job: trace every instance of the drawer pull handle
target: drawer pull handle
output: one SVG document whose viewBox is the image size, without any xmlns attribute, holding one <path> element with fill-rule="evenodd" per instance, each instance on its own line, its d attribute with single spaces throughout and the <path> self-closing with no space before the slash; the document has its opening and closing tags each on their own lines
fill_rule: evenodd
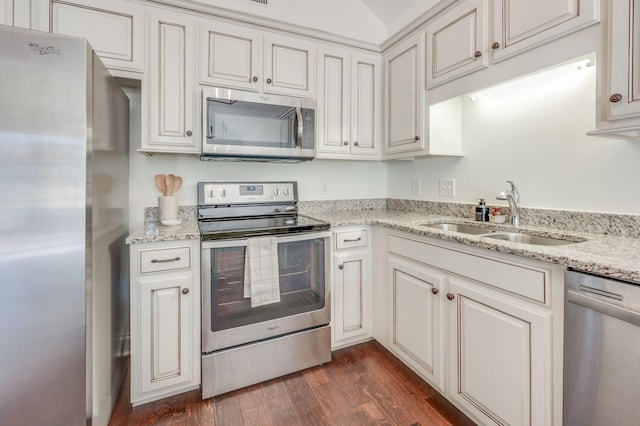
<svg viewBox="0 0 640 426">
<path fill-rule="evenodd" d="M 341 264 L 337 267 L 342 270 L 343 268 L 344 270 L 344 265 L 342 264 Z"/>
<path fill-rule="evenodd" d="M 181 291 L 182 294 L 187 295 L 189 293 L 189 289 L 187 288 L 183 288 Z"/>
<path fill-rule="evenodd" d="M 451 301 L 452 300 L 455 298 L 454 294 L 450 293 L 447 293 L 447 299 Z"/>
<path fill-rule="evenodd" d="M 345 239 L 342 241 L 346 243 L 349 242 L 356 242 L 361 241 L 361 237 L 357 237 L 359 238 L 351 239 Z"/>
<path fill-rule="evenodd" d="M 439 293 L 439 289 L 435 288 L 432 288 L 431 290 L 432 294 L 437 295 Z"/>
<path fill-rule="evenodd" d="M 182 259 L 178 256 L 174 257 L 176 258 L 162 259 L 153 259 L 152 258 L 151 263 L 164 263 L 175 262 L 180 260 Z"/>
</svg>

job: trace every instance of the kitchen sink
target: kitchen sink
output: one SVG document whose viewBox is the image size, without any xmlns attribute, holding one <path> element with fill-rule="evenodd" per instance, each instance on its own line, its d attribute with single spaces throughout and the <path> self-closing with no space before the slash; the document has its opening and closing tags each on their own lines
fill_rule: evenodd
<svg viewBox="0 0 640 426">
<path fill-rule="evenodd" d="M 420 226 L 449 231 L 476 235 L 489 234 L 496 231 L 494 231 L 485 227 L 464 224 L 444 223 L 434 223 L 432 224 L 421 224 Z"/>
<path fill-rule="evenodd" d="M 518 243 L 535 245 L 552 246 L 574 244 L 582 241 L 575 241 L 557 238 L 538 236 L 513 232 L 499 232 L 491 234 L 485 235 L 485 237 L 495 239 Z"/>
<path fill-rule="evenodd" d="M 568 239 L 542 236 L 537 236 L 519 232 L 506 232 L 485 227 L 468 224 L 446 223 L 425 223 L 418 226 L 448 231 L 474 235 L 484 237 L 500 240 L 525 244 L 545 246 L 554 246 L 575 244 L 586 240 L 577 238 Z"/>
</svg>

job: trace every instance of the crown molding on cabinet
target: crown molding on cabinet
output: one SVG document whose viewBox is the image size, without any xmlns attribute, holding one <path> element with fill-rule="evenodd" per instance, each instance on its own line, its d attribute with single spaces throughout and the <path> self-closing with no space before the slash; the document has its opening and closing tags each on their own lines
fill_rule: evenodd
<svg viewBox="0 0 640 426">
<path fill-rule="evenodd" d="M 410 23 L 401 30 L 391 36 L 380 46 L 382 52 L 383 51 L 420 28 L 426 25 L 430 21 L 436 17 L 444 13 L 457 4 L 465 0 L 442 0 L 429 10 L 418 16 Z"/>
<path fill-rule="evenodd" d="M 313 39 L 371 51 L 377 53 L 381 53 L 381 46 L 376 44 L 337 35 L 324 31 L 316 29 L 312 29 L 294 24 L 286 23 L 268 18 L 260 17 L 205 4 L 189 0 L 147 0 L 141 3 L 153 3 L 158 5 L 171 6 L 198 13 L 203 13 L 221 19 L 229 20 L 235 23 L 255 25 L 267 29 L 285 32 L 289 35 L 295 35 L 313 38 Z"/>
</svg>

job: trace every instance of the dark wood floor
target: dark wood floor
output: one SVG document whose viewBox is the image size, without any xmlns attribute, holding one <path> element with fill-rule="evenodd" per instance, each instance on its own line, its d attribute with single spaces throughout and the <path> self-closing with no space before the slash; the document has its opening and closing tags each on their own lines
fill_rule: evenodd
<svg viewBox="0 0 640 426">
<path fill-rule="evenodd" d="M 438 393 L 375 341 L 371 341 L 334 352 L 332 362 L 203 401 L 198 390 L 133 408 L 129 405 L 129 390 L 128 381 L 124 384 L 109 425 L 288 425 L 474 425 L 471 421 Z"/>
</svg>

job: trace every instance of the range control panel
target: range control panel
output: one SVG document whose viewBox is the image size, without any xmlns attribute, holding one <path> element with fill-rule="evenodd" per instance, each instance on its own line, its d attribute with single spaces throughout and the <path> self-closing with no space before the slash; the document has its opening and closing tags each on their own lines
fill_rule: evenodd
<svg viewBox="0 0 640 426">
<path fill-rule="evenodd" d="M 274 203 L 297 202 L 297 182 L 287 182 L 235 182 L 231 183 L 211 182 L 198 182 L 198 205 L 220 205 L 243 204 Z"/>
</svg>

